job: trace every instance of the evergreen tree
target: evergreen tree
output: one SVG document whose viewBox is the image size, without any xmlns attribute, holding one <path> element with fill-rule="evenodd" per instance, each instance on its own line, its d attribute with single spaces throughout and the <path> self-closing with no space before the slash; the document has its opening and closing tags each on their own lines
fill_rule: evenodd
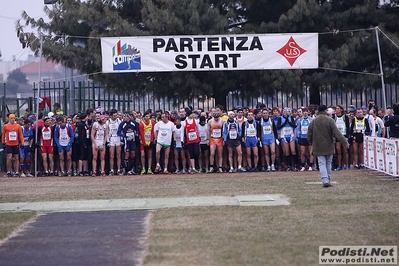
<svg viewBox="0 0 399 266">
<path fill-rule="evenodd" d="M 224 105 L 227 94 L 233 91 L 245 99 L 263 94 L 272 95 L 276 92 L 285 92 L 294 95 L 303 95 L 303 87 L 309 87 L 311 92 L 311 103 L 320 103 L 317 97 L 319 90 L 360 90 L 370 87 L 380 87 L 379 76 L 352 74 L 334 69 L 340 69 L 379 74 L 379 67 L 374 26 L 378 27 L 397 44 L 399 39 L 399 25 L 397 0 L 381 6 L 378 0 L 350 1 L 338 0 L 290 0 L 282 1 L 260 0 L 224 1 L 216 0 L 132 0 L 128 1 L 120 0 L 60 0 L 52 9 L 44 8 L 51 21 L 47 23 L 40 19 L 36 20 L 23 13 L 23 19 L 17 27 L 17 33 L 23 46 L 31 47 L 33 51 L 38 52 L 39 43 L 37 34 L 24 32 L 24 24 L 41 30 L 44 34 L 43 52 L 45 57 L 86 73 L 97 73 L 101 71 L 100 37 L 125 36 L 241 34 L 252 33 L 284 33 L 319 32 L 319 64 L 321 68 L 313 70 L 220 71 L 111 74 L 92 74 L 91 78 L 104 84 L 118 93 L 144 94 L 149 92 L 158 97 L 168 97 L 176 101 L 206 96 L 215 98 L 216 102 Z M 397 82 L 399 57 L 397 48 L 384 36 L 380 35 L 384 72 L 387 82 Z"/>
</svg>

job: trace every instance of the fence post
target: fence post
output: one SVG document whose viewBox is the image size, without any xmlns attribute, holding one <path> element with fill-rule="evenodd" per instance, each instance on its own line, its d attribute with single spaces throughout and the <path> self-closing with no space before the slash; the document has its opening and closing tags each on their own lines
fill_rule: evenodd
<svg viewBox="0 0 399 266">
<path fill-rule="evenodd" d="M 68 88 L 66 88 L 66 83 L 64 80 L 63 85 L 63 102 L 65 113 L 63 114 L 67 114 L 70 115 L 70 111 L 68 107 L 68 101 L 69 97 Z"/>
<path fill-rule="evenodd" d="M 80 81 L 79 83 L 79 100 L 78 98 L 79 104 L 79 110 L 82 110 L 82 90 L 81 86 L 82 88 L 81 84 L 82 85 Z"/>
<path fill-rule="evenodd" d="M 1 108 L 2 117 L 2 121 L 5 121 L 6 113 L 6 83 L 3 83 L 3 98 Z"/>
</svg>

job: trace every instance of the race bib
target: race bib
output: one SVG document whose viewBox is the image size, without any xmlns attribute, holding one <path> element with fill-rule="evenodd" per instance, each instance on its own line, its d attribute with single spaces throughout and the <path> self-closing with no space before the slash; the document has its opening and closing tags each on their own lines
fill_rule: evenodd
<svg viewBox="0 0 399 266">
<path fill-rule="evenodd" d="M 301 129 L 301 134 L 306 135 L 308 131 L 308 126 L 302 126 Z"/>
<path fill-rule="evenodd" d="M 363 122 L 356 122 L 356 130 L 361 131 L 362 131 L 366 128 L 365 127 Z"/>
<path fill-rule="evenodd" d="M 191 142 L 192 141 L 197 139 L 197 133 L 195 132 L 189 132 L 188 134 L 188 138 Z"/>
<path fill-rule="evenodd" d="M 104 132 L 102 129 L 101 131 L 97 131 L 96 135 L 96 139 L 100 140 L 104 139 Z"/>
<path fill-rule="evenodd" d="M 63 135 L 61 136 L 60 137 L 60 145 L 63 146 L 67 146 L 69 142 L 69 137 L 66 135 L 67 136 Z"/>
<path fill-rule="evenodd" d="M 88 128 L 86 131 L 86 138 L 90 138 L 90 134 Z"/>
<path fill-rule="evenodd" d="M 16 131 L 9 131 L 9 140 L 12 141 L 16 141 L 17 139 L 17 135 Z"/>
<path fill-rule="evenodd" d="M 151 132 L 145 132 L 144 135 L 144 137 L 146 141 L 150 141 L 151 139 Z"/>
<path fill-rule="evenodd" d="M 30 144 L 29 138 L 24 138 L 24 146 L 29 146 Z"/>
<path fill-rule="evenodd" d="M 283 134 L 286 135 L 292 135 L 292 128 L 290 127 L 285 127 L 281 130 L 283 130 Z"/>
<path fill-rule="evenodd" d="M 115 137 L 117 133 L 117 129 L 115 128 L 110 128 L 110 133 L 113 138 L 114 135 Z"/>
<path fill-rule="evenodd" d="M 221 136 L 221 129 L 213 129 L 212 134 L 214 139 L 215 138 L 220 138 Z"/>
<path fill-rule="evenodd" d="M 135 135 L 135 133 L 133 132 L 127 132 L 126 134 L 126 138 L 130 140 L 134 139 Z"/>
<path fill-rule="evenodd" d="M 43 140 L 50 140 L 51 138 L 51 132 L 50 131 L 46 131 L 42 133 L 42 136 Z"/>
<path fill-rule="evenodd" d="M 254 128 L 248 128 L 247 131 L 247 136 L 254 137 L 252 136 L 256 136 L 256 129 Z"/>
<path fill-rule="evenodd" d="M 271 126 L 263 126 L 263 133 L 264 135 L 272 133 L 271 132 Z"/>
<path fill-rule="evenodd" d="M 238 130 L 230 130 L 229 133 L 229 138 L 232 139 L 237 139 L 237 134 L 238 136 L 237 131 Z"/>
</svg>

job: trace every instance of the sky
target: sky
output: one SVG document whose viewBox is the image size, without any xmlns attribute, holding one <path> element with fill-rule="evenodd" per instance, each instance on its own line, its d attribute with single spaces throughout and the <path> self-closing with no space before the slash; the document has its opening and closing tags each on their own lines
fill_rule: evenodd
<svg viewBox="0 0 399 266">
<path fill-rule="evenodd" d="M 21 18 L 22 11 L 26 11 L 29 16 L 37 18 L 43 17 L 46 21 L 46 17 L 47 18 L 43 9 L 45 7 L 44 0 L 0 0 L 0 50 L 2 55 L 0 58 L 3 61 L 11 61 L 14 54 L 16 59 L 22 60 L 26 60 L 29 54 L 34 54 L 30 49 L 23 49 L 21 44 L 16 36 L 15 25 L 16 20 Z M 28 31 L 31 32 L 30 28 Z"/>
</svg>

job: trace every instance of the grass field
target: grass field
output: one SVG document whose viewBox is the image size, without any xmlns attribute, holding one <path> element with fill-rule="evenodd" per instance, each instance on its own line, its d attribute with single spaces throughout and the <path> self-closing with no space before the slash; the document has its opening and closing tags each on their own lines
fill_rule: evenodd
<svg viewBox="0 0 399 266">
<path fill-rule="evenodd" d="M 9 179 L 0 178 L 0 202 L 39 201 L 123 198 L 172 197 L 195 196 L 226 196 L 256 194 L 284 194 L 290 199 L 291 205 L 267 207 L 191 207 L 154 210 L 151 222 L 151 227 L 147 242 L 148 250 L 144 265 L 318 265 L 318 246 L 326 245 L 399 245 L 399 205 L 398 196 L 399 180 L 380 177 L 371 172 L 359 170 L 333 172 L 333 181 L 337 182 L 332 188 L 324 188 L 319 184 L 306 184 L 307 181 L 320 181 L 319 172 L 292 172 L 190 175 L 170 175 L 94 178 L 90 177 Z M 3 238 L 19 225 L 35 216 L 31 213 L 0 213 L 0 237 Z"/>
</svg>

